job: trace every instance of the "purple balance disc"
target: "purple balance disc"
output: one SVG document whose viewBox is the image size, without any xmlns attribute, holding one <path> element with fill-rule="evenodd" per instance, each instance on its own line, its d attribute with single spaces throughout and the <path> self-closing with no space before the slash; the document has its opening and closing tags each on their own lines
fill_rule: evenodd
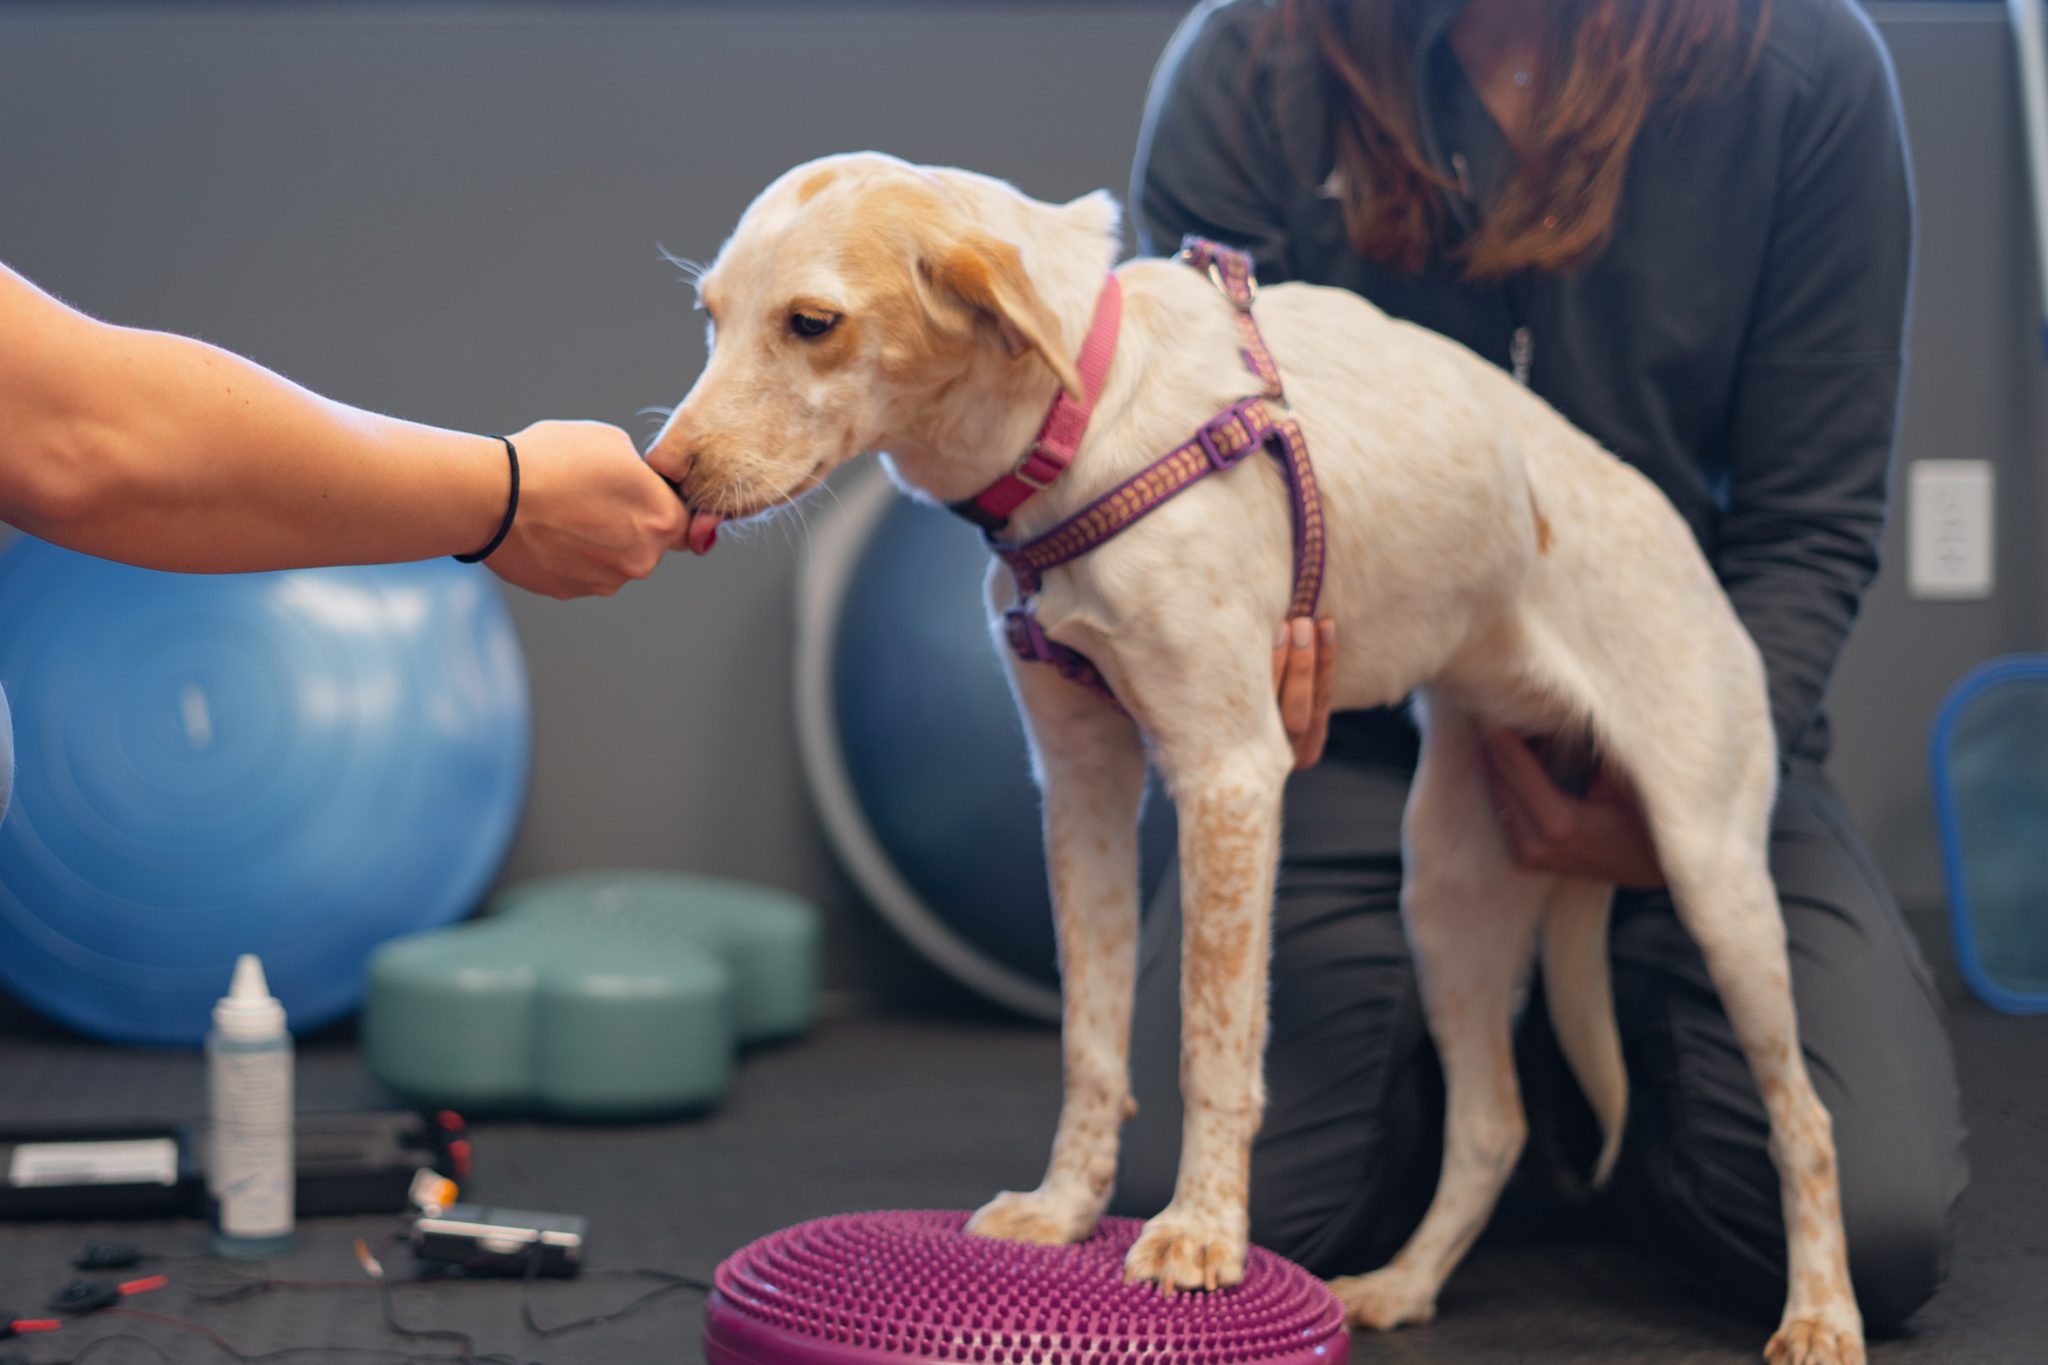
<svg viewBox="0 0 2048 1365">
<path fill-rule="evenodd" d="M 1320 1281 L 1278 1256 L 1253 1247 L 1242 1283 L 1225 1291 L 1163 1296 L 1155 1286 L 1123 1284 L 1123 1261 L 1143 1225 L 1135 1219 L 1105 1219 L 1090 1241 L 1067 1247 L 1027 1246 L 968 1236 L 965 1212 L 878 1212 L 826 1218 L 794 1226 L 742 1248 L 719 1267 L 707 1312 L 705 1344 L 709 1365 L 905 1365 L 909 1362 L 964 1362 L 968 1365 L 1249 1365 L 1344 1365 L 1349 1351 L 1342 1307 Z"/>
</svg>

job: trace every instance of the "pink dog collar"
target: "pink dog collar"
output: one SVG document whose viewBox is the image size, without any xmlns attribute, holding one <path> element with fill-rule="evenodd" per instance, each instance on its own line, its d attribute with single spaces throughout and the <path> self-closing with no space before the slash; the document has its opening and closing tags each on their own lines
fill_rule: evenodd
<svg viewBox="0 0 2048 1365">
<path fill-rule="evenodd" d="M 1099 396 L 1116 347 L 1121 317 L 1121 288 L 1115 274 L 1109 274 L 1099 292 L 1089 328 L 1075 364 L 1085 391 L 1078 400 L 1061 388 L 1054 400 L 1034 441 L 1014 470 L 967 500 L 953 505 L 953 510 L 991 533 L 1003 528 L 1019 506 L 1056 480 L 1071 464 Z"/>
</svg>

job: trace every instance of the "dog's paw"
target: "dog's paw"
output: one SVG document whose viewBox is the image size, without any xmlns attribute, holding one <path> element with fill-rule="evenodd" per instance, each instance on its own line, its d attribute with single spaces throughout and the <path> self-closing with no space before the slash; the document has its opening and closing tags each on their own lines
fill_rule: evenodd
<svg viewBox="0 0 2048 1365">
<path fill-rule="evenodd" d="M 1025 1192 L 1003 1192 L 976 1212 L 969 1221 L 966 1231 L 971 1235 L 1012 1242 L 1045 1245 L 1063 1245 L 1083 1241 L 1094 1232 L 1101 1210 L 1091 1202 L 1064 1198 L 1041 1189 Z"/>
<path fill-rule="evenodd" d="M 1247 1250 L 1247 1233 L 1229 1220 L 1179 1212 L 1170 1207 L 1148 1223 L 1126 1257 L 1125 1283 L 1152 1282 L 1169 1294 L 1177 1290 L 1213 1290 L 1233 1286 L 1243 1280 Z"/>
<path fill-rule="evenodd" d="M 1848 1316 L 1819 1312 L 1786 1318 L 1765 1348 L 1764 1356 L 1769 1365 L 1865 1365 L 1866 1357 L 1860 1323 Z"/>
<path fill-rule="evenodd" d="M 1383 1331 L 1406 1325 L 1423 1325 L 1434 1319 L 1436 1288 L 1422 1277 L 1388 1268 L 1365 1275 L 1339 1278 L 1330 1282 L 1330 1288 L 1345 1308 L 1347 1319 L 1351 1324 Z"/>
</svg>

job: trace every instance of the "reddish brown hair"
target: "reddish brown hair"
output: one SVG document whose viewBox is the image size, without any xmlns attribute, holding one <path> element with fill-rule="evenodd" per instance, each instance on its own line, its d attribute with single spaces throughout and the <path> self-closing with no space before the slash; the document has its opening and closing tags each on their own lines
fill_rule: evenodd
<svg viewBox="0 0 2048 1365">
<path fill-rule="evenodd" d="M 1566 271 L 1597 256 L 1611 236 L 1629 154 L 1647 118 L 1657 107 L 1691 100 L 1745 73 L 1761 43 L 1771 0 L 1551 0 L 1543 6 L 1545 62 L 1534 132 L 1477 233 L 1458 250 L 1468 278 L 1496 278 L 1524 270 Z M 1340 106 L 1334 113 L 1347 230 L 1355 248 L 1370 259 L 1418 272 L 1440 239 L 1446 184 L 1430 165 L 1418 139 L 1412 51 L 1421 23 L 1421 0 L 1283 0 L 1277 19 L 1290 42 L 1309 41 L 1326 86 Z"/>
</svg>

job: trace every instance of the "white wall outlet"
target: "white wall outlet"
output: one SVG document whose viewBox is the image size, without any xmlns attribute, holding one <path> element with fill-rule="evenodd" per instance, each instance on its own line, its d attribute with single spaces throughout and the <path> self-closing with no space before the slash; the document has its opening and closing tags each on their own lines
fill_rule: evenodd
<svg viewBox="0 0 2048 1365">
<path fill-rule="evenodd" d="M 1909 590 L 1916 599 L 1969 600 L 1988 598 L 1993 589 L 1994 539 L 1994 477 L 1991 463 L 1979 460 L 1918 460 L 1911 464 L 1909 490 Z"/>
</svg>

